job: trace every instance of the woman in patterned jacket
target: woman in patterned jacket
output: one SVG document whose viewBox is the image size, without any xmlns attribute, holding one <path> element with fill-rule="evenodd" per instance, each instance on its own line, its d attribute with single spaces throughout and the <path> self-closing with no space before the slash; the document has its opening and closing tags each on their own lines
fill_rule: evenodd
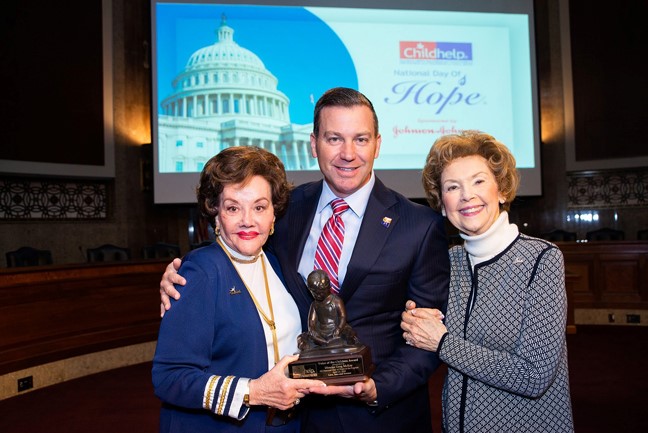
<svg viewBox="0 0 648 433">
<path fill-rule="evenodd" d="M 565 330 L 567 310 L 563 255 L 556 246 L 546 241 L 521 234 L 515 224 L 509 223 L 508 211 L 519 183 L 514 158 L 506 146 L 487 134 L 477 131 L 465 131 L 460 134 L 440 137 L 429 152 L 423 172 L 423 184 L 431 207 L 442 212 L 460 232 L 465 244 L 450 249 L 451 269 L 450 291 L 446 318 L 436 309 L 419 308 L 411 301 L 407 302 L 401 325 L 407 343 L 419 348 L 436 352 L 449 367 L 442 394 L 444 432 L 453 432 L 574 432 L 568 376 L 568 363 Z"/>
</svg>

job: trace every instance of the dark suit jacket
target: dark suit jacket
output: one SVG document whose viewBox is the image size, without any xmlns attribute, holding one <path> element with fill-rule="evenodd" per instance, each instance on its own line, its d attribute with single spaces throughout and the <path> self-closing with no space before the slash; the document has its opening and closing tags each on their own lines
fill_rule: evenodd
<svg viewBox="0 0 648 433">
<path fill-rule="evenodd" d="M 376 178 L 340 293 L 346 307 L 348 321 L 362 342 L 371 348 L 376 369 L 372 376 L 377 386 L 379 407 L 371 407 L 351 399 L 310 396 L 304 400 L 308 408 L 302 431 L 310 433 L 323 431 L 336 432 L 431 432 L 431 420 L 427 381 L 439 364 L 436 354 L 411 347 L 405 344 L 400 326 L 400 317 L 407 299 L 412 299 L 421 307 L 435 307 L 445 312 L 448 293 L 449 272 L 448 246 L 443 217 L 428 207 L 416 204 L 386 187 Z M 299 186 L 293 191 L 287 214 L 277 221 L 274 234 L 268 246 L 278 257 L 289 290 L 295 299 L 300 310 L 304 327 L 312 297 L 297 270 L 322 189 L 322 181 Z M 383 224 L 383 217 L 391 218 L 390 224 Z"/>
</svg>

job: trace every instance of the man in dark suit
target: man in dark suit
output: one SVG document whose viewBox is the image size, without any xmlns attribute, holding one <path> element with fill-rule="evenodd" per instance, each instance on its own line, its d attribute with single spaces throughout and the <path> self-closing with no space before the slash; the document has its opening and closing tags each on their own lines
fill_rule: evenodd
<svg viewBox="0 0 648 433">
<path fill-rule="evenodd" d="M 374 176 L 373 163 L 379 154 L 381 141 L 376 114 L 371 102 L 361 93 L 349 88 L 335 88 L 326 92 L 316 103 L 311 146 L 313 156 L 317 158 L 324 180 L 298 186 L 293 192 L 286 215 L 276 222 L 275 233 L 267 244 L 278 257 L 288 288 L 299 307 L 304 327 L 312 299 L 305 282 L 313 267 L 317 244 L 322 228 L 333 212 L 329 203 L 335 198 L 343 198 L 351 209 L 341 215 L 346 228 L 339 267 L 340 296 L 346 305 L 348 322 L 356 332 L 360 341 L 371 348 L 376 367 L 371 379 L 348 386 L 329 386 L 304 400 L 305 409 L 302 430 L 307 433 L 328 432 L 432 432 L 427 380 L 440 363 L 435 353 L 418 350 L 406 344 L 400 328 L 400 315 L 408 298 L 418 305 L 438 308 L 445 312 L 449 275 L 449 263 L 443 218 L 429 208 L 415 203 L 386 187 Z M 161 283 L 162 313 L 169 303 L 167 295 L 178 296 L 170 282 L 184 283 L 170 263 Z"/>
</svg>

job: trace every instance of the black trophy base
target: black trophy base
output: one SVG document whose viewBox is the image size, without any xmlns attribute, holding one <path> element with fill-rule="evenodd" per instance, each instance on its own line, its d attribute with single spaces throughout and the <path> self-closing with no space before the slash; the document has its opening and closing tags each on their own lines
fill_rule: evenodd
<svg viewBox="0 0 648 433">
<path fill-rule="evenodd" d="M 318 349 L 301 353 L 299 359 L 288 366 L 289 378 L 300 379 L 317 379 L 331 385 L 347 385 L 366 380 L 371 377 L 374 367 L 372 360 L 370 348 L 364 345 L 356 348 L 332 349 Z"/>
</svg>

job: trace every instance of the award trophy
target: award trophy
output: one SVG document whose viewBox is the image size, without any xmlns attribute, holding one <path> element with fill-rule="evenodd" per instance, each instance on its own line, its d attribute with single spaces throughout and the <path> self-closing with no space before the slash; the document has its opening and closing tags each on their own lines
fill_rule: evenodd
<svg viewBox="0 0 648 433">
<path fill-rule="evenodd" d="M 300 359 L 288 365 L 289 377 L 317 379 L 332 385 L 346 385 L 369 379 L 374 368 L 372 361 L 370 348 L 360 343 L 355 333 L 346 320 L 346 311 L 342 299 L 337 295 L 330 292 L 330 280 L 325 271 L 315 270 L 309 274 L 307 281 L 308 287 L 314 298 L 309 310 L 308 325 L 308 331 L 299 335 L 297 341 L 300 352 Z"/>
</svg>

